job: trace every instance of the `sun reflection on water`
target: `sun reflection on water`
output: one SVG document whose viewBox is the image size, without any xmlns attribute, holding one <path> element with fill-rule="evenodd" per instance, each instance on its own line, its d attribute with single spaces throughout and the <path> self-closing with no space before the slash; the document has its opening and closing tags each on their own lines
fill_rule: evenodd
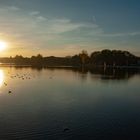
<svg viewBox="0 0 140 140">
<path fill-rule="evenodd" d="M 0 70 L 0 87 L 2 87 L 4 82 L 4 74 L 3 70 Z"/>
</svg>

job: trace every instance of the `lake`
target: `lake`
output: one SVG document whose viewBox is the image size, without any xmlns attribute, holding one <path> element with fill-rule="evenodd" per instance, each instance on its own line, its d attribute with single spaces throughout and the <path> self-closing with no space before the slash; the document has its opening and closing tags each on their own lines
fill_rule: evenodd
<svg viewBox="0 0 140 140">
<path fill-rule="evenodd" d="M 109 139 L 113 140 L 126 139 L 140 139 L 140 132 L 139 134 L 140 126 L 140 74 L 139 70 L 117 70 L 113 69 L 107 70 L 81 70 L 69 68 L 64 69 L 62 68 L 42 68 L 20 67 L 0 67 L 0 140 L 13 140 L 17 139 L 24 140 L 32 139 L 63 140 L 83 139 L 100 140 Z"/>
</svg>

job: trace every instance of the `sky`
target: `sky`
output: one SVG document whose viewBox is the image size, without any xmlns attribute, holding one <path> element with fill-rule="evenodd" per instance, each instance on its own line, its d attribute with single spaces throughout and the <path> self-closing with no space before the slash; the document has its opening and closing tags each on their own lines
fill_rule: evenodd
<svg viewBox="0 0 140 140">
<path fill-rule="evenodd" d="M 104 49 L 117 49 L 126 50 L 131 52 L 140 57 L 140 17 L 139 19 L 140 11 L 140 0 L 0 0 L 0 40 L 4 40 L 9 45 L 5 51 L 0 52 L 0 56 L 15 56 L 16 54 L 25 56 L 29 56 L 36 55 L 40 53 L 44 56 L 65 56 L 77 54 L 83 50 L 87 50 L 89 54 L 94 51 L 98 51 Z"/>
</svg>

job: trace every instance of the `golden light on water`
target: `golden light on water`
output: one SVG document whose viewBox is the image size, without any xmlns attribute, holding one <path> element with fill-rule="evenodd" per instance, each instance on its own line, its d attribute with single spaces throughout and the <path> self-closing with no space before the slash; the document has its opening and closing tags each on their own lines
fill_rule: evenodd
<svg viewBox="0 0 140 140">
<path fill-rule="evenodd" d="M 1 88 L 4 82 L 4 74 L 3 70 L 0 70 L 0 86 Z"/>
<path fill-rule="evenodd" d="M 6 49 L 7 47 L 7 43 L 4 41 L 0 40 L 0 51 L 2 51 Z"/>
</svg>

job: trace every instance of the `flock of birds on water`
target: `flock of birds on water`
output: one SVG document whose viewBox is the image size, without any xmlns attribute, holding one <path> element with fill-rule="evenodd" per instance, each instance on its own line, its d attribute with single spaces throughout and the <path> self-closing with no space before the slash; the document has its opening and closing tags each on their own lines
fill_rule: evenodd
<svg viewBox="0 0 140 140">
<path fill-rule="evenodd" d="M 11 74 L 9 71 L 8 73 L 8 77 L 9 75 L 11 79 L 19 79 L 23 81 L 24 80 L 30 80 L 36 77 L 35 75 L 32 75 L 28 73 L 27 75 L 27 73 L 21 74 Z M 12 94 L 13 93 L 12 90 L 8 90 L 8 94 Z M 4 86 L 8 86 L 8 83 L 6 82 L 3 83 Z M 50 76 L 49 79 L 53 79 L 53 76 Z"/>
<path fill-rule="evenodd" d="M 30 79 L 35 78 L 35 76 L 34 75 L 26 74 L 18 74 L 12 75 L 9 71 L 8 73 L 8 77 L 9 75 L 11 79 L 15 79 L 26 80 L 32 80 Z M 3 83 L 4 86 L 8 86 L 8 83 L 6 82 Z M 11 94 L 13 93 L 12 90 L 9 90 L 8 93 Z"/>
</svg>

